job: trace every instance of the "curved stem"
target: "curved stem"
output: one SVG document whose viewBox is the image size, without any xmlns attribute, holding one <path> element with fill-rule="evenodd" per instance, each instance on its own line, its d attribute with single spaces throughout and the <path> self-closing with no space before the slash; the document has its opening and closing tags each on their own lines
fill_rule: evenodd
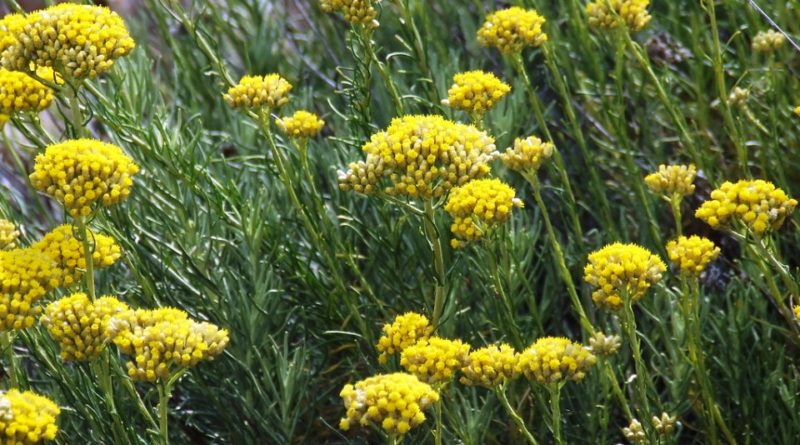
<svg viewBox="0 0 800 445">
<path fill-rule="evenodd" d="M 436 274 L 436 281 L 434 295 L 434 302 L 432 318 L 432 325 L 437 328 L 444 309 L 444 301 L 446 294 L 446 276 L 442 246 L 438 231 L 435 225 L 435 210 L 431 199 L 426 199 L 424 205 L 423 225 L 426 236 L 432 248 L 433 254 L 434 266 Z"/>
<path fill-rule="evenodd" d="M 374 62 L 378 69 L 379 73 L 383 80 L 390 95 L 396 111 L 398 115 L 404 115 L 404 105 L 395 83 L 388 71 L 385 64 L 379 60 L 373 46 L 371 30 L 361 25 L 359 29 L 359 34 L 368 57 Z"/>
<path fill-rule="evenodd" d="M 538 443 L 526 426 L 523 420 L 511 405 L 506 395 L 504 387 L 499 387 L 495 389 L 497 395 L 507 412 L 512 418 L 530 445 L 538 445 Z"/>
</svg>

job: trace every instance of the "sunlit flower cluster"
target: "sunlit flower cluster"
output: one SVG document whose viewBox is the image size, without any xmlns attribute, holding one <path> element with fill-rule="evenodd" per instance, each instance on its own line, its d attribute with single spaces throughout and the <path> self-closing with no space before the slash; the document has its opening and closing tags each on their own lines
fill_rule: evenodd
<svg viewBox="0 0 800 445">
<path fill-rule="evenodd" d="M 22 112 L 40 112 L 50 105 L 54 97 L 52 89 L 25 73 L 16 71 L 11 71 L 4 69 L 0 69 L 0 112 L 9 115 Z"/>
<path fill-rule="evenodd" d="M 320 4 L 323 11 L 330 13 L 338 12 L 342 14 L 345 20 L 350 23 L 371 26 L 377 26 L 375 19 L 377 15 L 377 11 L 373 4 L 373 0 L 320 0 Z"/>
<path fill-rule="evenodd" d="M 517 372 L 516 368 L 518 359 L 518 355 L 512 346 L 506 344 L 485 346 L 470 353 L 464 365 L 461 369 L 462 376 L 459 381 L 463 384 L 475 386 L 477 385 L 489 388 L 496 387 L 517 376 Z"/>
<path fill-rule="evenodd" d="M 130 53 L 135 46 L 121 17 L 105 7 L 64 3 L 23 16 L 24 23 L 17 16 L 3 21 L 9 31 L 3 34 L 1 45 L 4 49 L 1 56 L 3 67 L 16 71 L 29 71 L 32 66 L 41 67 L 50 67 L 67 77 L 76 78 L 93 78 L 109 70 L 114 64 L 115 60 Z"/>
<path fill-rule="evenodd" d="M 315 137 L 321 130 L 325 122 L 316 115 L 307 111 L 301 110 L 296 112 L 291 116 L 277 119 L 276 123 L 281 130 L 287 135 L 294 138 L 306 139 Z"/>
<path fill-rule="evenodd" d="M 615 311 L 621 309 L 627 298 L 634 303 L 642 298 L 647 290 L 661 279 L 662 273 L 666 271 L 666 265 L 655 255 L 643 247 L 633 244 L 612 243 L 590 254 L 584 272 L 584 280 L 594 288 L 592 299 L 600 308 Z"/>
<path fill-rule="evenodd" d="M 16 243 L 20 235 L 21 235 L 16 225 L 11 221 L 4 219 L 0 219 L 0 250 L 8 250 L 17 247 Z"/>
<path fill-rule="evenodd" d="M 456 74 L 453 78 L 454 83 L 448 91 L 448 97 L 443 103 L 452 108 L 481 115 L 489 110 L 500 100 L 511 91 L 511 87 L 491 73 L 476 70 Z"/>
<path fill-rule="evenodd" d="M 29 391 L 20 392 L 16 389 L 11 389 L 5 392 L 0 392 L 0 443 L 10 445 L 33 445 L 41 442 L 54 440 L 58 431 L 58 427 L 56 421 L 61 409 L 54 402 L 45 397 Z"/>
<path fill-rule="evenodd" d="M 669 242 L 666 247 L 670 261 L 677 265 L 681 273 L 693 276 L 696 276 L 703 272 L 708 264 L 719 256 L 720 250 L 712 241 L 706 238 L 694 235 L 689 237 L 681 236 L 677 239 Z"/>
<path fill-rule="evenodd" d="M 580 381 L 596 362 L 596 357 L 585 347 L 566 338 L 556 337 L 542 337 L 520 354 L 516 371 L 528 379 L 544 385 L 568 380 Z"/>
<path fill-rule="evenodd" d="M 657 171 L 644 177 L 647 185 L 653 192 L 669 196 L 677 195 L 682 196 L 691 195 L 695 189 L 694 181 L 697 173 L 696 167 L 692 164 L 688 165 L 668 165 L 659 165 Z"/>
<path fill-rule="evenodd" d="M 349 384 L 345 385 L 340 394 L 346 410 L 346 417 L 340 420 L 340 429 L 347 431 L 354 425 L 366 426 L 371 423 L 382 428 L 385 432 L 391 435 L 402 435 L 425 421 L 424 411 L 439 399 L 439 394 L 429 385 L 421 381 L 412 375 L 403 373 L 392 373 L 394 374 L 378 375 L 359 381 L 355 385 Z"/>
<path fill-rule="evenodd" d="M 455 237 L 451 242 L 454 247 L 461 247 L 467 242 L 479 240 L 483 235 L 485 230 L 503 223 L 509 220 L 513 207 L 523 207 L 522 201 L 515 197 L 515 189 L 497 179 L 476 179 L 452 190 L 446 205 L 445 210 L 454 218 L 450 229 Z"/>
<path fill-rule="evenodd" d="M 25 249 L 21 248 L 0 252 L 0 331 L 25 329 L 32 326 L 41 311 L 41 307 L 38 303 L 48 292 L 58 286 L 61 282 L 61 272 L 54 260 L 49 256 L 39 250 L 31 248 Z"/>
<path fill-rule="evenodd" d="M 429 338 L 433 331 L 433 327 L 430 324 L 428 318 L 423 315 L 411 312 L 397 316 L 391 324 L 384 324 L 383 329 L 383 334 L 380 338 L 377 345 L 377 349 L 380 354 L 379 359 L 379 363 L 386 363 L 389 357 L 420 341 Z"/>
<path fill-rule="evenodd" d="M 339 187 L 345 191 L 351 190 L 361 193 L 373 193 L 379 191 L 380 182 L 385 178 L 392 184 L 383 190 L 391 195 L 428 198 L 440 196 L 452 188 L 486 175 L 490 170 L 489 162 L 496 157 L 494 138 L 472 126 L 453 122 L 439 116 L 410 115 L 393 119 L 387 130 L 374 134 L 362 148 L 367 155 L 366 161 L 351 163 L 348 170 L 339 172 Z"/>
<path fill-rule="evenodd" d="M 507 9 L 500 10 L 488 15 L 485 21 L 477 33 L 477 39 L 480 44 L 487 47 L 494 47 L 505 54 L 512 54 L 521 52 L 524 48 L 540 46 L 548 40 L 548 35 L 541 29 L 546 20 L 534 10 L 526 10 L 519 7 L 512 7 Z"/>
<path fill-rule="evenodd" d="M 648 25 L 652 18 L 647 10 L 650 0 L 597 0 L 588 4 L 586 9 L 590 26 L 601 29 L 613 29 L 624 23 L 631 32 L 637 32 L 643 29 Z"/>
<path fill-rule="evenodd" d="M 63 225 L 54 229 L 30 247 L 50 256 L 60 271 L 60 278 L 65 286 L 69 286 L 80 280 L 87 267 L 83 243 L 78 237 L 76 227 L 69 225 Z M 92 252 L 93 265 L 97 269 L 109 267 L 115 263 L 121 256 L 121 249 L 117 242 L 110 236 L 99 234 L 87 229 L 90 240 L 90 246 L 94 246 Z"/>
<path fill-rule="evenodd" d="M 507 168 L 521 173 L 534 172 L 540 167 L 543 162 L 552 156 L 555 148 L 551 142 L 544 142 L 535 136 L 531 136 L 526 138 L 519 138 L 515 139 L 513 147 L 509 148 L 501 155 L 501 159 Z"/>
<path fill-rule="evenodd" d="M 785 34 L 774 30 L 770 29 L 769 30 L 757 32 L 752 41 L 752 48 L 754 52 L 765 54 L 773 53 L 783 47 L 786 40 Z"/>
<path fill-rule="evenodd" d="M 223 97 L 227 104 L 233 108 L 251 109 L 254 110 L 262 109 L 271 110 L 279 108 L 288 102 L 288 96 L 293 86 L 285 79 L 277 74 L 268 74 L 264 76 L 244 76 L 237 85 L 232 86 Z"/>
<path fill-rule="evenodd" d="M 66 361 L 71 360 L 81 361 L 97 357 L 103 350 L 110 339 L 109 320 L 124 310 L 128 310 L 128 306 L 114 297 L 108 296 L 102 297 L 93 302 L 83 292 L 59 299 L 47 306 L 41 321 L 51 335 L 59 344 L 61 358 Z"/>
<path fill-rule="evenodd" d="M 741 222 L 759 236 L 769 230 L 776 230 L 780 228 L 787 217 L 792 214 L 797 204 L 797 200 L 791 198 L 781 189 L 776 187 L 770 182 L 762 180 L 741 180 L 735 183 L 726 182 L 712 192 L 709 200 L 705 201 L 694 215 L 709 224 L 712 228 L 729 227 L 736 221 Z"/>
<path fill-rule="evenodd" d="M 458 340 L 453 340 L 436 337 L 431 337 L 406 348 L 402 351 L 400 364 L 408 372 L 414 375 L 422 381 L 431 384 L 439 384 L 448 382 L 454 377 L 456 372 L 463 367 L 469 354 L 470 346 Z"/>
</svg>

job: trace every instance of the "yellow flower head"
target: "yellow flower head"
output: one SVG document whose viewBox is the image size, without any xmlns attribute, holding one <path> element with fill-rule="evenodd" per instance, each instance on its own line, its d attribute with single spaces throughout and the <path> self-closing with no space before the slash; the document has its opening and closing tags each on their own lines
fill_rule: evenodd
<svg viewBox="0 0 800 445">
<path fill-rule="evenodd" d="M 483 114 L 493 107 L 497 102 L 510 92 L 511 87 L 499 79 L 492 73 L 476 70 L 456 74 L 453 78 L 455 84 L 448 90 L 448 98 L 442 103 L 453 108 L 471 113 Z"/>
<path fill-rule="evenodd" d="M 379 426 L 387 433 L 391 435 L 402 435 L 425 421 L 424 411 L 439 399 L 439 394 L 429 385 L 420 381 L 413 375 L 401 373 L 378 375 L 359 381 L 354 385 L 346 384 L 340 393 L 346 412 L 346 416 L 340 420 L 340 429 L 347 431 L 354 425 L 367 426 L 371 423 Z"/>
<path fill-rule="evenodd" d="M 757 53 L 768 54 L 772 53 L 782 48 L 787 38 L 780 32 L 770 29 L 768 30 L 758 32 L 752 41 L 752 50 Z"/>
<path fill-rule="evenodd" d="M 534 10 L 526 10 L 519 7 L 513 7 L 497 11 L 489 15 L 477 33 L 477 40 L 484 47 L 494 47 L 504 54 L 512 54 L 519 53 L 525 48 L 530 46 L 537 47 L 548 41 L 548 35 L 541 29 L 546 20 Z"/>
<path fill-rule="evenodd" d="M 508 380 L 514 379 L 517 375 L 516 367 L 518 359 L 518 355 L 514 349 L 509 344 L 502 344 L 498 345 L 491 345 L 474 351 L 470 353 L 461 371 L 463 374 L 459 381 L 463 384 L 473 386 L 478 385 L 491 388 L 501 385 Z"/>
<path fill-rule="evenodd" d="M 791 198 L 781 189 L 776 187 L 770 182 L 762 180 L 741 180 L 735 183 L 726 182 L 712 192 L 709 200 L 705 201 L 695 212 L 695 216 L 709 224 L 712 228 L 729 227 L 735 222 L 739 222 L 745 225 L 757 235 L 761 235 L 770 230 L 776 230 L 780 228 L 787 217 L 792 214 L 797 204 L 797 200 Z"/>
<path fill-rule="evenodd" d="M 793 311 L 797 319 L 800 320 L 800 304 L 793 306 Z"/>
<path fill-rule="evenodd" d="M 320 4 L 323 11 L 330 13 L 340 12 L 348 23 L 365 25 L 369 27 L 376 27 L 377 23 L 375 19 L 377 15 L 377 11 L 373 4 L 373 0 L 320 0 Z"/>
<path fill-rule="evenodd" d="M 0 392 L 0 443 L 11 445 L 33 445 L 41 442 L 54 440 L 58 431 L 56 421 L 61 409 L 56 404 L 47 398 L 28 391 L 21 392 L 16 389 L 11 389 L 6 392 Z"/>
<path fill-rule="evenodd" d="M 515 197 L 515 189 L 497 179 L 476 179 L 454 189 L 449 196 L 445 209 L 454 219 L 450 229 L 455 237 L 451 242 L 454 247 L 462 247 L 466 242 L 475 241 L 481 238 L 486 230 L 504 223 L 510 218 L 512 209 L 516 207 L 523 207 L 522 201 Z"/>
<path fill-rule="evenodd" d="M 51 103 L 53 99 L 53 91 L 47 86 L 41 83 L 29 75 L 22 72 L 0 69 L 0 111 L 5 114 L 9 115 L 22 112 L 39 112 L 47 108 Z"/>
<path fill-rule="evenodd" d="M 61 359 L 67 361 L 72 360 L 81 361 L 95 358 L 102 352 L 110 338 L 109 321 L 111 317 L 129 309 L 127 305 L 110 296 L 102 297 L 93 302 L 83 293 L 78 293 L 60 299 L 48 305 L 41 319 L 42 324 L 46 327 L 51 336 L 59 343 Z"/>
<path fill-rule="evenodd" d="M 507 168 L 522 173 L 537 171 L 543 162 L 552 156 L 555 148 L 551 142 L 544 142 L 540 139 L 534 136 L 524 138 L 519 138 L 515 139 L 513 148 L 509 148 L 501 155 L 501 159 Z"/>
<path fill-rule="evenodd" d="M 678 195 L 685 196 L 692 194 L 695 189 L 694 181 L 697 171 L 695 165 L 671 165 L 667 166 L 662 164 L 658 166 L 658 171 L 646 176 L 645 181 L 651 191 L 668 196 Z"/>
<path fill-rule="evenodd" d="M 621 24 L 627 26 L 630 31 L 637 32 L 643 29 L 648 25 L 652 18 L 647 10 L 650 0 L 597 0 L 588 4 L 586 10 L 587 10 L 589 25 L 594 28 L 610 30 L 617 27 Z M 609 9 L 609 3 L 612 9 Z"/>
<path fill-rule="evenodd" d="M 4 48 L 1 57 L 3 67 L 16 71 L 29 71 L 32 65 L 39 67 L 50 67 L 67 77 L 76 78 L 94 78 L 111 69 L 116 59 L 127 55 L 134 49 L 135 43 L 129 34 L 124 22 L 120 16 L 105 7 L 62 3 L 30 14 L 24 18 L 24 23 L 20 28 L 19 18 L 14 18 L 5 23 L 10 31 L 3 35 L 0 47 Z"/>
<path fill-rule="evenodd" d="M 595 289 L 592 295 L 592 299 L 600 308 L 615 311 L 621 309 L 626 297 L 634 303 L 641 299 L 650 286 L 660 281 L 662 273 L 666 271 L 666 265 L 655 255 L 646 249 L 634 244 L 612 243 L 590 254 L 584 272 L 584 280 Z"/>
<path fill-rule="evenodd" d="M 0 219 L 0 250 L 6 250 L 13 249 L 17 247 L 16 242 L 20 235 L 19 231 L 14 223 L 8 220 Z"/>
<path fill-rule="evenodd" d="M 63 225 L 56 228 L 47 234 L 40 240 L 31 246 L 31 249 L 35 249 L 51 257 L 59 269 L 63 285 L 69 286 L 80 280 L 87 267 L 86 263 L 83 243 L 76 235 L 77 229 L 70 225 Z M 94 247 L 92 255 L 94 267 L 98 269 L 109 267 L 115 263 L 121 256 L 121 248 L 112 237 L 95 233 L 89 229 L 90 241 Z"/>
<path fill-rule="evenodd" d="M 109 206 L 127 198 L 133 183 L 132 176 L 138 172 L 139 166 L 117 146 L 92 139 L 79 139 L 62 142 L 47 147 L 44 153 L 36 157 L 33 173 L 29 177 L 34 188 L 51 196 L 64 206 L 73 217 L 90 215 L 96 206 Z"/>
<path fill-rule="evenodd" d="M 126 310 L 112 317 L 109 322 L 109 336 L 124 354 L 131 356 L 131 361 L 127 362 L 128 373 L 134 380 L 152 382 L 167 380 L 176 370 L 195 366 L 200 361 L 211 360 L 222 352 L 229 342 L 228 331 L 206 322 L 197 322 L 189 318 L 188 314 L 182 310 L 171 308 L 162 308 L 153 310 Z"/>
<path fill-rule="evenodd" d="M 406 348 L 402 351 L 400 364 L 408 372 L 414 375 L 422 381 L 431 384 L 445 383 L 454 378 L 456 372 L 463 367 L 468 358 L 470 346 L 458 340 L 451 340 L 438 337 L 431 337 Z"/>
<path fill-rule="evenodd" d="M 290 137 L 304 139 L 312 138 L 318 135 L 325 123 L 325 122 L 316 115 L 307 111 L 301 110 L 296 112 L 291 116 L 277 119 L 276 123 L 283 132 Z"/>
<path fill-rule="evenodd" d="M 699 276 L 710 262 L 718 257 L 720 250 L 711 240 L 694 235 L 689 237 L 681 236 L 678 239 L 670 241 L 667 245 L 667 252 L 671 262 L 677 265 L 681 273 L 693 276 Z"/>
<path fill-rule="evenodd" d="M 265 109 L 268 111 L 279 108 L 288 102 L 288 95 L 292 88 L 291 84 L 278 74 L 268 74 L 264 76 L 244 76 L 237 85 L 231 87 L 223 97 L 230 107 L 256 110 Z"/>
<path fill-rule="evenodd" d="M 374 134 L 362 148 L 367 155 L 366 161 L 350 164 L 348 172 L 339 171 L 339 187 L 345 191 L 353 190 L 359 193 L 376 193 L 382 179 L 387 178 L 391 185 L 384 190 L 387 194 L 426 198 L 439 197 L 455 186 L 462 185 L 473 179 L 485 176 L 490 170 L 489 164 L 496 156 L 494 138 L 472 126 L 453 122 L 438 116 L 409 115 L 393 119 L 387 130 Z"/>
<path fill-rule="evenodd" d="M 516 371 L 528 379 L 544 385 L 568 380 L 580 381 L 596 362 L 596 357 L 586 348 L 582 345 L 561 337 L 545 337 L 538 340 L 519 355 Z"/>
<path fill-rule="evenodd" d="M 61 282 L 61 272 L 54 260 L 49 256 L 36 249 L 30 248 L 19 248 L 6 251 L 0 251 L 0 332 L 10 330 L 21 330 L 32 326 L 42 309 L 38 303 L 48 292 L 58 286 Z"/>
<path fill-rule="evenodd" d="M 383 327 L 383 334 L 380 338 L 377 345 L 377 349 L 380 353 L 379 360 L 380 363 L 386 363 L 389 357 L 399 352 L 421 340 L 429 338 L 433 331 L 433 327 L 430 326 L 428 318 L 417 313 L 412 312 L 408 312 L 397 316 L 391 324 L 386 323 Z"/>
<path fill-rule="evenodd" d="M 10 47 L 17 43 L 17 36 L 23 32 L 27 22 L 27 16 L 19 13 L 12 13 L 6 15 L 0 19 L 0 55 Z"/>
</svg>

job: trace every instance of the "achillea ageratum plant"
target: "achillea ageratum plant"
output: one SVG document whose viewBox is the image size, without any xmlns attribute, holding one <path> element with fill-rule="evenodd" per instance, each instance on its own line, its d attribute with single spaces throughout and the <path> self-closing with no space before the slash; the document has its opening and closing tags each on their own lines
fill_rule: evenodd
<svg viewBox="0 0 800 445">
<path fill-rule="evenodd" d="M 787 38 L 780 32 L 770 29 L 771 30 L 761 31 L 756 34 L 752 41 L 752 50 L 757 53 L 768 54 L 775 52 L 781 48 L 782 48 Z"/>
<path fill-rule="evenodd" d="M 114 65 L 115 60 L 128 54 L 134 49 L 135 43 L 129 34 L 124 22 L 120 16 L 105 7 L 63 3 L 24 16 L 24 23 L 17 17 L 8 18 L 5 22 L 8 32 L 3 34 L 2 51 L 0 58 L 3 67 L 16 71 L 29 71 L 33 67 L 50 67 L 66 77 L 76 79 L 93 78 L 106 72 Z"/>
<path fill-rule="evenodd" d="M 678 195 L 682 197 L 693 194 L 695 190 L 694 182 L 697 172 L 696 168 L 693 164 L 687 165 L 662 165 L 659 166 L 657 171 L 646 176 L 645 181 L 649 189 L 656 193 L 662 194 L 667 196 Z"/>
<path fill-rule="evenodd" d="M 542 30 L 545 20 L 536 10 L 528 10 L 518 7 L 512 7 L 507 9 L 496 11 L 487 16 L 485 21 L 477 33 L 477 40 L 483 46 L 496 48 L 501 52 L 508 55 L 520 53 L 524 48 L 540 46 L 548 40 L 548 35 Z"/>
<path fill-rule="evenodd" d="M 48 292 L 58 286 L 61 282 L 61 272 L 53 258 L 36 249 L 26 248 L 20 248 L 7 251 L 0 251 L 0 305 L 0 331 L 17 330 L 24 329 L 32 326 L 42 309 L 38 303 Z"/>
<path fill-rule="evenodd" d="M 647 10 L 650 0 L 597 0 L 586 5 L 586 10 L 589 17 L 589 25 L 594 28 L 609 30 L 625 24 L 631 32 L 637 32 L 643 29 L 648 25 L 652 18 Z"/>
<path fill-rule="evenodd" d="M 11 221 L 4 219 L 0 219 L 0 250 L 7 250 L 17 248 L 17 241 L 20 235 L 20 233 L 16 225 Z"/>
<path fill-rule="evenodd" d="M 57 418 L 60 413 L 60 408 L 53 402 L 47 398 L 29 391 L 20 392 L 16 388 L 0 393 L 0 443 L 11 445 L 31 445 L 54 440 L 58 431 Z"/>
<path fill-rule="evenodd" d="M 523 207 L 522 201 L 515 197 L 515 189 L 497 179 L 476 179 L 452 190 L 449 196 L 445 209 L 454 219 L 450 229 L 456 238 L 451 240 L 452 247 L 461 247 L 470 242 L 479 240 L 486 231 L 504 223 L 510 218 L 512 209 L 516 207 Z"/>
<path fill-rule="evenodd" d="M 367 155 L 366 160 L 349 164 L 349 170 L 339 172 L 339 183 L 342 190 L 368 194 L 380 191 L 385 180 L 390 184 L 382 189 L 386 194 L 428 199 L 440 196 L 454 187 L 464 184 L 471 180 L 485 176 L 490 170 L 490 163 L 496 156 L 494 138 L 472 126 L 453 122 L 439 116 L 427 115 L 411 115 L 393 119 L 387 130 L 374 134 L 362 148 Z"/>
<path fill-rule="evenodd" d="M 544 337 L 539 339 L 532 345 L 519 354 L 516 370 L 519 374 L 532 381 L 545 385 L 569 380 L 574 381 L 581 381 L 596 362 L 596 358 L 589 349 L 566 338 L 558 337 Z"/>
<path fill-rule="evenodd" d="M 663 261 L 646 249 L 634 244 L 613 243 L 590 254 L 584 272 L 584 280 L 595 289 L 592 294 L 593 301 L 602 309 L 613 311 L 621 309 L 626 299 L 630 299 L 633 304 L 641 299 L 650 286 L 661 280 L 662 273 L 666 271 L 666 266 Z"/>
<path fill-rule="evenodd" d="M 346 21 L 352 24 L 356 24 L 365 25 L 371 27 L 377 27 L 378 23 L 374 20 L 377 16 L 377 10 L 375 9 L 373 0 L 320 0 L 320 5 L 323 11 L 330 13 L 341 13 Z"/>
<path fill-rule="evenodd" d="M 47 108 L 51 103 L 54 97 L 52 89 L 25 73 L 0 69 L 0 109 L 2 113 L 11 115 L 15 113 L 26 112 L 39 112 Z"/>
<path fill-rule="evenodd" d="M 705 201 L 695 213 L 696 217 L 706 222 L 713 228 L 735 228 L 736 223 L 742 224 L 751 230 L 755 235 L 762 235 L 769 230 L 776 230 L 780 228 L 788 216 L 792 214 L 797 204 L 797 200 L 791 198 L 781 189 L 770 182 L 762 180 L 741 180 L 735 183 L 726 182 L 712 192 L 709 200 Z"/>
<path fill-rule="evenodd" d="M 292 116 L 277 119 L 276 123 L 283 133 L 292 138 L 303 139 L 307 139 L 312 138 L 318 135 L 325 123 L 322 119 L 320 119 L 317 115 L 304 110 L 298 110 Z"/>
<path fill-rule="evenodd" d="M 223 97 L 226 102 L 230 107 L 256 111 L 263 110 L 269 111 L 274 110 L 284 105 L 288 102 L 288 96 L 293 87 L 292 84 L 278 74 L 269 74 L 262 76 L 246 76 L 242 77 L 238 84 L 231 87 Z"/>
<path fill-rule="evenodd" d="M 78 238 L 79 232 L 77 228 L 71 225 L 63 225 L 54 229 L 30 247 L 47 255 L 54 261 L 60 272 L 60 278 L 65 286 L 72 285 L 80 280 L 87 268 L 83 240 Z M 94 268 L 100 269 L 110 267 L 120 258 L 122 253 L 119 245 L 112 237 L 96 233 L 87 229 L 87 234 L 93 246 L 91 255 Z"/>
<path fill-rule="evenodd" d="M 453 340 L 436 337 L 430 337 L 402 350 L 400 364 L 407 372 L 414 375 L 421 381 L 434 385 L 439 385 L 447 383 L 453 379 L 457 371 L 463 367 L 467 360 L 469 354 L 470 346 L 458 340 Z"/>
<path fill-rule="evenodd" d="M 378 339 L 377 349 L 380 354 L 378 359 L 380 363 L 386 363 L 391 356 L 401 352 L 406 348 L 413 345 L 419 341 L 428 339 L 433 332 L 433 328 L 430 324 L 427 316 L 412 312 L 408 312 L 397 316 L 391 324 L 388 323 L 383 325 L 383 335 Z"/>
<path fill-rule="evenodd" d="M 77 293 L 50 303 L 45 309 L 41 322 L 59 345 L 61 358 L 65 361 L 73 360 L 77 361 L 90 360 L 98 356 L 105 348 L 110 339 L 109 320 L 114 316 L 129 309 L 126 304 L 111 296 L 104 296 L 92 302 L 85 293 Z"/>
<path fill-rule="evenodd" d="M 507 168 L 522 173 L 535 173 L 539 168 L 543 162 L 552 157 L 555 148 L 553 144 L 549 142 L 544 142 L 540 139 L 534 136 L 530 136 L 526 138 L 519 138 L 515 139 L 513 146 L 505 151 L 500 157 Z"/>
<path fill-rule="evenodd" d="M 512 346 L 505 344 L 491 345 L 476 350 L 470 353 L 464 365 L 461 369 L 462 376 L 459 378 L 462 384 L 473 386 L 481 386 L 489 388 L 497 387 L 502 385 L 506 382 L 513 379 L 517 376 L 517 369 L 518 355 Z"/>
<path fill-rule="evenodd" d="M 448 97 L 442 104 L 473 114 L 483 115 L 511 91 L 511 87 L 491 73 L 476 70 L 455 74 L 453 78 L 454 83 L 448 91 Z"/>
<path fill-rule="evenodd" d="M 694 235 L 689 237 L 681 236 L 677 239 L 669 242 L 666 247 L 669 258 L 678 268 L 682 274 L 686 274 L 692 276 L 699 276 L 705 269 L 708 264 L 719 256 L 720 250 L 712 241 L 706 238 Z"/>
<path fill-rule="evenodd" d="M 426 419 L 424 411 L 439 400 L 439 394 L 429 385 L 421 381 L 413 375 L 402 373 L 395 373 L 383 375 L 377 375 L 358 382 L 354 385 L 346 384 L 340 393 L 346 412 L 346 417 L 342 418 L 339 425 L 341 429 L 346 431 L 355 425 L 367 426 L 371 423 L 381 428 L 391 436 L 402 436 L 412 428 L 422 424 Z"/>
</svg>

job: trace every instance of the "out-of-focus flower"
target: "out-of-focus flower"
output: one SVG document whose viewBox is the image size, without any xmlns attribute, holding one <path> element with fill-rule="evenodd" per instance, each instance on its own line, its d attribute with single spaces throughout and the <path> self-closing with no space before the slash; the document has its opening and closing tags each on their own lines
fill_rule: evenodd
<svg viewBox="0 0 800 445">
<path fill-rule="evenodd" d="M 58 431 L 56 420 L 60 412 L 60 408 L 54 402 L 47 398 L 29 391 L 20 392 L 16 389 L 11 389 L 5 392 L 0 392 L 0 436 L 2 444 L 17 445 L 33 445 L 41 442 L 54 440 Z"/>
<path fill-rule="evenodd" d="M 772 53 L 782 48 L 785 43 L 786 39 L 785 35 L 780 32 L 770 29 L 771 30 L 761 31 L 752 39 L 752 50 L 757 53 L 768 54 Z"/>
<path fill-rule="evenodd" d="M 646 439 L 646 435 L 641 424 L 637 419 L 633 419 L 628 427 L 623 428 L 623 434 L 629 442 L 636 444 L 640 443 L 644 443 Z"/>
<path fill-rule="evenodd" d="M 19 248 L 6 251 L 0 251 L 0 332 L 10 330 L 21 330 L 32 326 L 41 311 L 41 306 L 37 303 L 50 291 L 61 284 L 61 271 L 53 258 L 35 248 Z"/>
<path fill-rule="evenodd" d="M 656 430 L 659 434 L 663 436 L 668 436 L 674 429 L 675 424 L 677 420 L 675 416 L 672 416 L 665 412 L 663 412 L 660 417 L 658 416 L 652 416 L 652 422 Z"/>
<path fill-rule="evenodd" d="M 587 4 L 586 10 L 588 15 L 589 25 L 594 28 L 609 30 L 617 27 L 622 24 L 628 27 L 631 32 L 637 32 L 645 28 L 650 22 L 652 18 L 647 9 L 649 5 L 649 0 L 598 0 Z"/>
<path fill-rule="evenodd" d="M 47 108 L 51 103 L 54 97 L 53 92 L 50 88 L 27 74 L 22 72 L 0 69 L 0 111 L 5 114 L 11 115 L 15 113 L 26 112 L 39 112 Z"/>
<path fill-rule="evenodd" d="M 377 16 L 377 11 L 374 6 L 373 0 L 320 0 L 320 4 L 323 11 L 330 13 L 340 12 L 346 21 L 352 24 L 358 24 L 365 25 L 369 27 L 377 27 L 378 23 L 375 19 Z"/>
<path fill-rule="evenodd" d="M 0 219 L 0 250 L 6 250 L 13 249 L 17 247 L 16 243 L 20 235 L 21 235 L 17 227 L 13 222 L 4 219 Z"/>
<path fill-rule="evenodd" d="M 675 195 L 684 196 L 691 195 L 695 189 L 694 181 L 696 176 L 697 171 L 695 165 L 659 165 L 657 172 L 645 176 L 645 182 L 652 192 L 663 194 L 669 197 Z"/>
<path fill-rule="evenodd" d="M 621 345 L 621 338 L 617 335 L 606 335 L 600 331 L 596 331 L 594 335 L 589 340 L 590 349 L 595 355 L 602 356 L 610 356 L 616 353 L 619 349 Z"/>
</svg>

